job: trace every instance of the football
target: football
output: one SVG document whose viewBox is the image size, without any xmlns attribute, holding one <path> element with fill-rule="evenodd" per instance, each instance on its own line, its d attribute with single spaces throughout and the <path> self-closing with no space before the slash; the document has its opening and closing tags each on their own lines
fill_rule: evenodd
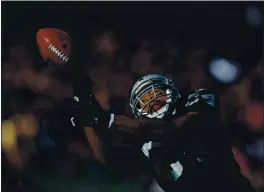
<svg viewBox="0 0 264 192">
<path fill-rule="evenodd" d="M 38 30 L 38 31 L 36 35 L 37 44 L 41 55 L 44 60 L 49 63 L 58 64 L 64 64 L 68 62 L 70 58 L 71 52 L 71 39 L 67 32 L 64 31 L 59 29 L 53 28 L 45 28 Z"/>
</svg>

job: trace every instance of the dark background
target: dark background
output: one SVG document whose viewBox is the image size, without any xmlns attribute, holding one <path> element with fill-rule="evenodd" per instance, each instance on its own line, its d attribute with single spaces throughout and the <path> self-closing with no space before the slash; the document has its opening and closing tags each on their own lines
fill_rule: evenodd
<svg viewBox="0 0 264 192">
<path fill-rule="evenodd" d="M 261 8 L 262 2 L 160 2 L 3 2 L 2 5 L 2 50 L 6 53 L 13 44 L 20 40 L 26 40 L 31 41 L 31 45 L 35 47 L 35 34 L 39 28 L 54 27 L 64 29 L 70 32 L 78 41 L 78 47 L 83 47 L 87 46 L 87 51 L 92 36 L 97 34 L 106 29 L 113 29 L 117 34 L 119 40 L 123 46 L 135 46 L 143 39 L 152 39 L 156 41 L 168 40 L 173 40 L 181 44 L 185 47 L 206 46 L 213 54 L 226 56 L 239 61 L 255 63 L 252 59 L 259 59 L 261 47 L 261 28 L 251 28 L 245 19 L 245 14 L 246 8 L 250 5 L 257 5 Z"/>
<path fill-rule="evenodd" d="M 130 52 L 128 55 L 133 55 L 139 47 L 140 43 L 144 40 L 156 43 L 161 42 L 170 41 L 180 47 L 180 51 L 186 59 L 189 53 L 196 49 L 203 48 L 209 51 L 210 57 L 217 56 L 221 56 L 236 61 L 242 65 L 243 73 L 247 74 L 250 68 L 257 64 L 263 54 L 262 47 L 262 31 L 261 27 L 251 27 L 247 22 L 245 18 L 245 12 L 248 6 L 257 6 L 259 9 L 264 8 L 262 2 L 160 2 L 2 2 L 2 63 L 8 59 L 8 52 L 14 45 L 21 42 L 26 44 L 34 56 L 38 56 L 40 62 L 42 62 L 38 50 L 36 43 L 36 32 L 41 28 L 58 28 L 68 31 L 74 39 L 74 49 L 80 59 L 84 58 L 89 60 L 93 38 L 106 30 L 113 30 L 120 46 L 118 50 Z M 39 187 L 44 191 L 68 191 L 73 189 L 75 184 L 80 192 L 83 185 L 83 191 L 90 191 L 84 187 L 95 183 L 102 187 L 102 191 L 110 191 L 107 183 L 110 177 L 104 172 L 102 167 L 89 167 L 83 171 L 87 174 L 85 179 L 75 180 L 68 182 L 68 180 L 61 180 L 61 172 L 52 176 L 38 178 L 35 176 L 40 170 L 30 170 L 27 177 L 37 179 L 34 184 Z M 111 191 L 128 191 L 132 184 L 119 184 Z M 45 156 L 44 161 L 51 158 L 49 156 Z M 64 158 L 59 164 L 68 159 Z M 106 182 L 105 187 L 100 184 Z M 196 66 L 196 60 L 192 63 Z M 247 131 L 244 135 L 249 135 Z M 13 178 L 14 173 L 10 173 Z M 235 99 L 233 103 L 237 102 Z"/>
</svg>

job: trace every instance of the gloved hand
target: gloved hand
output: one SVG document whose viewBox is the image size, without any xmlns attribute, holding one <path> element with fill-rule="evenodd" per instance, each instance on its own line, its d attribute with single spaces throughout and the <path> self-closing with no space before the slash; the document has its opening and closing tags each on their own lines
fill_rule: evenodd
<svg viewBox="0 0 264 192">
<path fill-rule="evenodd" d="M 77 125 L 82 128 L 87 127 L 91 127 L 96 129 L 99 126 L 104 126 L 108 127 L 111 115 L 108 111 L 104 111 L 100 104 L 96 99 L 92 92 L 92 85 L 89 79 L 85 81 L 83 81 L 74 87 L 74 91 L 75 95 L 74 98 L 76 105 L 76 117 L 75 117 Z"/>
</svg>

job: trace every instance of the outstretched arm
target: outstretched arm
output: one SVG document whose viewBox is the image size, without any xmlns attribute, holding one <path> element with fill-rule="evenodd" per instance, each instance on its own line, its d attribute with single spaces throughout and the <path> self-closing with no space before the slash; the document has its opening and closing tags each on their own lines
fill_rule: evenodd
<svg viewBox="0 0 264 192">
<path fill-rule="evenodd" d="M 151 129 L 150 131 L 157 133 L 161 133 L 167 130 L 163 128 L 165 124 L 166 126 L 166 122 L 164 120 L 158 119 L 142 119 L 130 118 L 126 116 L 122 115 L 116 115 L 112 124 L 114 124 L 118 126 L 117 129 L 120 129 L 118 130 L 131 133 L 142 131 L 144 130 L 140 130 L 140 125 L 142 124 L 146 124 L 150 125 Z M 183 116 L 179 117 L 173 120 L 172 123 L 178 128 L 182 127 L 189 119 L 191 117 L 197 115 L 197 112 L 191 112 Z"/>
</svg>

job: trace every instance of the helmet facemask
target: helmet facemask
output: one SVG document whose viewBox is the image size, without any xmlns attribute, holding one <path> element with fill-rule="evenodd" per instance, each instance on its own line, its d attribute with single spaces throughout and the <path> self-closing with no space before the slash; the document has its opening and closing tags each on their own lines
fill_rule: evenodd
<svg viewBox="0 0 264 192">
<path fill-rule="evenodd" d="M 137 81 L 131 94 L 130 104 L 132 111 L 135 115 L 137 117 L 156 118 L 160 119 L 165 118 L 163 117 L 172 113 L 172 106 L 175 102 L 180 96 L 178 90 L 174 87 L 173 82 L 166 78 L 162 76 L 158 75 L 148 75 L 153 77 L 145 81 L 143 81 L 140 85 Z M 159 78 L 154 78 L 157 76 Z"/>
</svg>

